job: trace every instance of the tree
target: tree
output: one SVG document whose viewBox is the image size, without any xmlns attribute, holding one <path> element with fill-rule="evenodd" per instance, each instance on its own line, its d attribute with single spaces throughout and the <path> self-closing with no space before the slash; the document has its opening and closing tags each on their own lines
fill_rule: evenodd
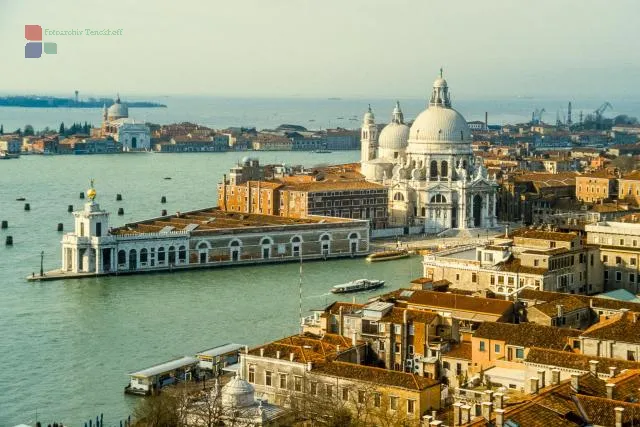
<svg viewBox="0 0 640 427">
<path fill-rule="evenodd" d="M 3 125 L 0 124 L 0 135 L 3 135 L 4 133 L 4 129 Z"/>
<path fill-rule="evenodd" d="M 60 125 L 59 132 L 60 135 L 64 135 L 65 133 L 65 126 L 63 121 Z"/>
<path fill-rule="evenodd" d="M 24 128 L 24 136 L 32 136 L 35 134 L 34 129 L 32 125 L 27 124 Z"/>
</svg>

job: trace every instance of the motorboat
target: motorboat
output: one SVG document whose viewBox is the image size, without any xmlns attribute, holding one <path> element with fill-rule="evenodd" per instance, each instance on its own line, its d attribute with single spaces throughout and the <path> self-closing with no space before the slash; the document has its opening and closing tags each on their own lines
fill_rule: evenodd
<svg viewBox="0 0 640 427">
<path fill-rule="evenodd" d="M 403 249 L 401 250 L 394 250 L 374 253 L 367 256 L 366 260 L 370 262 L 375 262 L 393 260 L 397 259 L 406 258 L 410 256 L 410 254 L 407 250 Z"/>
<path fill-rule="evenodd" d="M 333 286 L 331 290 L 332 293 L 344 293 L 357 292 L 375 289 L 379 288 L 383 286 L 385 282 L 382 280 L 359 279 L 347 283 Z"/>
</svg>

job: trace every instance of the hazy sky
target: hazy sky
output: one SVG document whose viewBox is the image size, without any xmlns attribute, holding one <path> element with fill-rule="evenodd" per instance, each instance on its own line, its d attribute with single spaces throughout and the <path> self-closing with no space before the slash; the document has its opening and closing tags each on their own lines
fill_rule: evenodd
<svg viewBox="0 0 640 427">
<path fill-rule="evenodd" d="M 184 0 L 180 1 L 144 0 L 0 0 L 0 92 L 58 93 L 111 94 L 115 92 L 131 95 L 193 94 L 254 96 L 425 97 L 441 65 L 444 69 L 454 97 L 555 96 L 634 97 L 640 95 L 640 24 L 640 0 L 470 0 L 466 1 L 396 0 Z M 24 24 L 39 24 L 50 30 L 123 29 L 123 36 L 45 36 L 45 40 L 58 43 L 58 55 L 44 55 L 39 59 L 24 59 Z"/>
</svg>

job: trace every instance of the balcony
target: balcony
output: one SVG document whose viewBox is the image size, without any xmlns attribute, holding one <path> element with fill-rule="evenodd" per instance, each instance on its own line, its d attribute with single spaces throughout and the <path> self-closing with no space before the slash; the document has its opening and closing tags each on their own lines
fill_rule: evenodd
<svg viewBox="0 0 640 427">
<path fill-rule="evenodd" d="M 379 331 L 379 328 L 377 324 L 373 325 L 367 325 L 363 324 L 362 326 L 361 335 L 378 336 L 382 335 L 384 334 Z"/>
</svg>

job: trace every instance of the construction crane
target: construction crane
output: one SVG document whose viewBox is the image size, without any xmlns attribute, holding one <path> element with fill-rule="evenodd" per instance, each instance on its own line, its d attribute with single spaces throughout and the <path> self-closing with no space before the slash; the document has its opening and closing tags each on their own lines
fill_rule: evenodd
<svg viewBox="0 0 640 427">
<path fill-rule="evenodd" d="M 605 112 L 607 108 L 612 109 L 613 109 L 612 105 L 608 102 L 604 102 L 599 108 L 594 111 L 595 116 L 597 121 L 598 121 L 599 123 L 602 118 L 603 113 Z"/>
<path fill-rule="evenodd" d="M 542 114 L 546 111 L 543 107 L 542 109 L 536 109 L 532 114 L 532 124 L 538 124 L 542 123 Z"/>
<path fill-rule="evenodd" d="M 568 105 L 567 122 L 566 120 L 567 127 L 569 127 L 570 128 L 572 124 L 572 103 L 570 102 L 569 101 Z"/>
</svg>

